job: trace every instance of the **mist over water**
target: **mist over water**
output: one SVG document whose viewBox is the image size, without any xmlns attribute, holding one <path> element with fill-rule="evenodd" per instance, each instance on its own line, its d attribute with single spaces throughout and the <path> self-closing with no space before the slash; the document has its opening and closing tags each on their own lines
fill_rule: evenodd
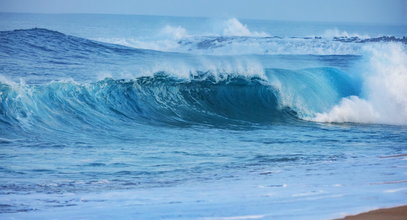
<svg viewBox="0 0 407 220">
<path fill-rule="evenodd" d="M 343 24 L 297 23 L 248 20 L 134 16 L 0 14 L 0 96 L 0 173 L 0 216 L 5 219 L 22 218 L 35 219 L 52 218 L 69 219 L 73 218 L 176 219 L 216 219 L 223 218 L 270 219 L 326 219 L 369 209 L 404 204 L 405 157 L 407 146 L 407 81 L 406 26 L 370 26 Z"/>
</svg>

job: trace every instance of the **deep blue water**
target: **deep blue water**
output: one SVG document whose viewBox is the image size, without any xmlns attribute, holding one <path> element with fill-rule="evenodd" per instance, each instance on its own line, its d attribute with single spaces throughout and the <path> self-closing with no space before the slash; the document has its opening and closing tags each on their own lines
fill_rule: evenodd
<svg viewBox="0 0 407 220">
<path fill-rule="evenodd" d="M 297 219 L 328 219 L 376 208 L 406 204 L 407 178 L 407 80 L 406 27 L 352 24 L 302 23 L 250 20 L 104 15 L 64 15 L 0 14 L 0 219 Z"/>
</svg>

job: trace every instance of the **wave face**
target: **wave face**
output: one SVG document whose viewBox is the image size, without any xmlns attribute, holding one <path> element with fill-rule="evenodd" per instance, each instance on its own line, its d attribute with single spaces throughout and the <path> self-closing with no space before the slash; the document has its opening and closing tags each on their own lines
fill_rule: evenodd
<svg viewBox="0 0 407 220">
<path fill-rule="evenodd" d="M 148 123 L 167 123 L 171 124 L 184 123 L 199 123 L 216 124 L 224 121 L 243 120 L 256 122 L 279 121 L 285 121 L 285 113 L 278 105 L 275 91 L 261 80 L 256 78 L 248 78 L 237 77 L 216 81 L 210 77 L 188 81 L 175 79 L 167 76 L 162 73 L 158 73 L 153 77 L 143 77 L 129 81 L 108 79 L 94 83 L 86 84 L 67 83 L 57 82 L 44 85 L 29 86 L 25 85 L 12 86 L 5 84 L 1 84 L 2 123 L 27 127 L 44 127 L 48 129 L 67 127 L 81 129 L 88 127 L 89 129 L 96 128 L 113 129 L 127 124 Z"/>
</svg>

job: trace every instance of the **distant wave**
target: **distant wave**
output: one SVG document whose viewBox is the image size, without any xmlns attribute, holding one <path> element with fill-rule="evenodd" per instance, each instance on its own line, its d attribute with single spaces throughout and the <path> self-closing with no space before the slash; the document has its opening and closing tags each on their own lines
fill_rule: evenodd
<svg viewBox="0 0 407 220">
<path fill-rule="evenodd" d="M 188 53 L 218 55 L 257 54 L 282 55 L 292 54 L 315 55 L 359 55 L 363 54 L 363 46 L 369 43 L 378 43 L 399 42 L 407 45 L 407 37 L 384 36 L 371 38 L 366 38 L 339 36 L 329 38 L 325 38 L 317 36 L 313 37 L 286 37 L 272 36 L 268 37 L 248 36 L 189 36 L 185 37 L 179 37 L 172 39 L 161 40 L 150 42 L 133 39 L 98 39 L 100 40 L 120 44 L 131 47 Z"/>
<path fill-rule="evenodd" d="M 350 33 L 336 29 L 330 29 L 318 35 L 312 36 L 274 36 L 270 33 L 252 30 L 246 25 L 235 18 L 231 18 L 215 23 L 216 30 L 209 30 L 198 35 L 191 34 L 187 29 L 181 26 L 177 26 L 165 25 L 154 37 L 146 39 L 128 38 L 99 38 L 95 40 L 111 43 L 118 44 L 130 47 L 176 52 L 199 54 L 220 55 L 253 54 L 264 54 L 277 55 L 281 54 L 330 55 L 361 55 L 363 52 L 363 45 L 367 43 L 375 43 L 398 42 L 407 44 L 407 37 L 383 36 L 370 37 L 364 34 Z"/>
<path fill-rule="evenodd" d="M 272 37 L 252 37 L 242 36 L 238 37 L 222 36 L 210 36 L 206 37 L 185 38 L 178 41 L 180 51 L 186 51 L 207 54 L 264 54 L 278 55 L 279 54 L 294 54 L 317 55 L 360 55 L 364 53 L 363 47 L 368 43 L 376 43 L 399 42 L 407 45 L 407 37 L 398 38 L 393 36 L 386 36 L 371 38 L 366 38 L 338 36 L 332 38 L 314 37 L 291 37 L 289 38 L 276 36 Z"/>
</svg>

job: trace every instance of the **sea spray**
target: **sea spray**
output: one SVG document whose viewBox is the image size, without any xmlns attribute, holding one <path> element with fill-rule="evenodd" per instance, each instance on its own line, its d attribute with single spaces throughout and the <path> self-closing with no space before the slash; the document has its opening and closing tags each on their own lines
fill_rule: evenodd
<svg viewBox="0 0 407 220">
<path fill-rule="evenodd" d="M 313 120 L 320 122 L 346 122 L 369 123 L 400 124 L 407 124 L 407 56 L 404 45 L 393 43 L 377 44 L 364 47 L 367 53 L 368 60 L 362 74 L 363 84 L 361 97 L 357 97 L 353 96 L 348 98 L 343 98 L 340 103 L 331 110 L 325 113 L 317 113 Z"/>
</svg>

